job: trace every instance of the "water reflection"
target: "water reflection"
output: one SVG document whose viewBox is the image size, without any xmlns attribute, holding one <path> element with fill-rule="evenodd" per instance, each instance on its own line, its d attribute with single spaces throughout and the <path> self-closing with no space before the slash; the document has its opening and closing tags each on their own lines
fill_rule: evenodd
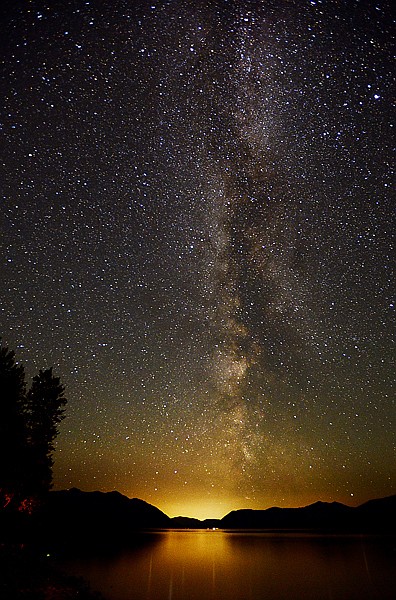
<svg viewBox="0 0 396 600">
<path fill-rule="evenodd" d="M 396 566 L 394 541 L 365 537 L 326 537 L 298 534 L 250 533 L 237 533 L 198 531 L 169 531 L 146 535 L 143 544 L 115 554 L 75 558 L 62 561 L 66 571 L 84 577 L 109 600 L 322 600 L 391 600 L 394 596 L 393 575 Z"/>
</svg>

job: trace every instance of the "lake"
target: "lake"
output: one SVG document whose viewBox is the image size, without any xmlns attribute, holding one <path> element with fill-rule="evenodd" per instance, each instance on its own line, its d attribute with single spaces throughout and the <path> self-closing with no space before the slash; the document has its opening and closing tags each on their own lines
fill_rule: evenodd
<svg viewBox="0 0 396 600">
<path fill-rule="evenodd" d="M 81 576 L 89 582 L 92 589 L 98 591 L 109 600 L 323 600 L 390 600 L 396 598 L 396 538 L 380 538 L 372 536 L 329 536 L 301 533 L 195 531 L 157 531 L 143 534 L 133 548 L 91 554 L 81 553 L 78 557 L 57 559 L 57 563 L 66 573 Z"/>
</svg>

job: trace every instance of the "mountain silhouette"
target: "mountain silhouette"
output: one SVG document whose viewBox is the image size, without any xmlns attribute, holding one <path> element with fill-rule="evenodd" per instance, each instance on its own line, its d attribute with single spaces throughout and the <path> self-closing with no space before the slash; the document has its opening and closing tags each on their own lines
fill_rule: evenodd
<svg viewBox="0 0 396 600">
<path fill-rule="evenodd" d="M 156 507 L 136 498 L 130 499 L 118 492 L 85 492 L 74 488 L 70 490 L 51 492 L 48 504 L 44 513 L 47 531 L 51 531 L 52 523 L 56 525 L 61 537 L 73 534 L 82 534 L 97 537 L 126 538 L 136 530 L 172 528 L 185 529 L 210 528 L 233 529 L 306 529 L 327 531 L 376 532 L 396 531 L 396 495 L 384 498 L 371 500 L 357 507 L 352 507 L 336 502 L 329 503 L 319 501 L 301 508 L 284 508 L 274 507 L 263 510 L 243 509 L 232 511 L 221 519 L 208 519 L 203 521 L 187 517 L 170 518 Z"/>
<path fill-rule="evenodd" d="M 311 505 L 300 508 L 282 508 L 274 507 L 264 510 L 252 510 L 244 509 L 233 511 L 224 517 L 221 521 L 223 528 L 286 529 L 303 529 L 332 528 L 346 524 L 350 518 L 354 509 L 345 505 L 338 503 L 327 503 L 319 501 Z"/>
<path fill-rule="evenodd" d="M 80 539 L 101 540 L 110 540 L 127 542 L 136 531 L 148 529 L 159 529 L 171 527 L 171 519 L 159 509 L 142 500 L 135 498 L 130 499 L 116 491 L 108 492 L 84 492 L 76 488 L 64 491 L 55 491 L 50 493 L 48 501 L 41 512 L 38 522 L 44 536 L 48 539 L 55 537 L 64 540 Z"/>
<path fill-rule="evenodd" d="M 396 532 L 396 495 L 384 498 L 372 500 L 357 507 L 352 507 L 336 502 L 328 503 L 319 501 L 306 507 L 296 508 L 279 508 L 275 507 L 264 510 L 243 509 L 230 512 L 220 522 L 220 527 L 224 529 L 303 529 L 340 532 Z"/>
<path fill-rule="evenodd" d="M 284 508 L 274 507 L 263 510 L 243 509 L 232 511 L 221 519 L 207 519 L 203 521 L 183 516 L 171 518 L 154 506 L 142 500 L 135 498 L 130 499 L 118 492 L 85 492 L 74 488 L 69 490 L 51 492 L 47 502 L 38 515 L 23 524 L 18 530 L 0 527 L 0 538 L 19 538 L 13 541 L 24 541 L 29 538 L 35 540 L 67 542 L 86 541 L 92 544 L 97 542 L 132 543 L 139 531 L 166 529 L 212 529 L 216 528 L 228 530 L 307 530 L 331 533 L 396 533 L 396 495 L 384 498 L 371 500 L 357 507 L 352 507 L 336 502 L 329 503 L 319 502 L 300 508 Z"/>
<path fill-rule="evenodd" d="M 171 518 L 171 527 L 175 529 L 211 529 L 220 527 L 220 519 L 210 519 L 200 520 L 196 518 L 185 517 L 181 516 Z"/>
</svg>

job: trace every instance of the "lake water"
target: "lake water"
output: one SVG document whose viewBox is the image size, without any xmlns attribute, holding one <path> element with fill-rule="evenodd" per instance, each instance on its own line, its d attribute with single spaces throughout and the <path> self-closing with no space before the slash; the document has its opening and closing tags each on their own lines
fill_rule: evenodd
<svg viewBox="0 0 396 600">
<path fill-rule="evenodd" d="M 67 573 L 84 577 L 94 590 L 100 591 L 107 600 L 326 600 L 393 600 L 396 596 L 396 538 L 383 539 L 367 536 L 326 536 L 303 534 L 206 531 L 165 531 L 145 534 L 134 547 L 127 550 L 107 552 L 62 559 L 61 566 Z"/>
</svg>

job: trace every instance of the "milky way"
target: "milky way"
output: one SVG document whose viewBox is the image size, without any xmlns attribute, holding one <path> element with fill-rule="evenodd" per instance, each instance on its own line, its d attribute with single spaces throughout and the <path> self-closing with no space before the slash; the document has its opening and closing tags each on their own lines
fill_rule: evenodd
<svg viewBox="0 0 396 600">
<path fill-rule="evenodd" d="M 62 4 L 36 0 L 2 7 L 2 184 L 1 245 L 2 251 L 1 334 L 32 377 L 39 368 L 53 366 L 66 385 L 69 404 L 57 443 L 54 472 L 55 486 L 118 491 L 143 498 L 170 513 L 218 517 L 233 508 L 297 505 L 320 499 L 356 503 L 395 491 L 394 351 L 392 145 L 391 101 L 394 96 L 391 55 L 392 28 L 390 3 L 379 1 L 187 2 L 72 1 Z"/>
</svg>

